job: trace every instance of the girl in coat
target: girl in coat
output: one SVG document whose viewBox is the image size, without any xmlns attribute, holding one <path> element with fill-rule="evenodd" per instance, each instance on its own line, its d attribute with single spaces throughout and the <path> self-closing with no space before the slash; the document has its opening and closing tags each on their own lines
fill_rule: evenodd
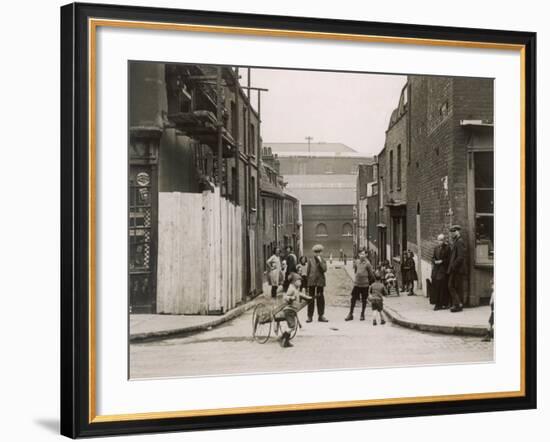
<svg viewBox="0 0 550 442">
<path fill-rule="evenodd" d="M 306 294 L 308 291 L 308 280 L 307 276 L 308 270 L 308 260 L 306 256 L 301 256 L 299 260 L 299 263 L 297 268 L 298 272 L 298 273 L 301 277 L 301 283 L 300 292 L 305 291 Z"/>
<path fill-rule="evenodd" d="M 277 295 L 278 288 L 281 283 L 282 267 L 280 256 L 280 248 L 276 247 L 272 255 L 266 262 L 268 274 L 268 284 L 271 285 L 271 295 L 274 299 Z"/>
</svg>

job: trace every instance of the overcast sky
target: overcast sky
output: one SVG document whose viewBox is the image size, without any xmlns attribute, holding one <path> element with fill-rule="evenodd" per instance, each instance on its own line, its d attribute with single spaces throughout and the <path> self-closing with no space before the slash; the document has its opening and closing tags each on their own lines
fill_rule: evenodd
<svg viewBox="0 0 550 442">
<path fill-rule="evenodd" d="M 304 137 L 313 136 L 313 142 L 341 142 L 362 153 L 376 155 L 383 148 L 385 134 L 391 113 L 398 103 L 400 92 L 406 81 L 406 76 L 303 71 L 268 69 L 251 69 L 251 86 L 269 89 L 269 92 L 262 92 L 261 107 L 262 126 L 261 130 L 264 143 L 275 142 L 307 142 Z M 241 69 L 241 84 L 246 85 L 246 69 Z M 255 108 L 257 101 L 254 93 L 250 98 Z"/>
</svg>

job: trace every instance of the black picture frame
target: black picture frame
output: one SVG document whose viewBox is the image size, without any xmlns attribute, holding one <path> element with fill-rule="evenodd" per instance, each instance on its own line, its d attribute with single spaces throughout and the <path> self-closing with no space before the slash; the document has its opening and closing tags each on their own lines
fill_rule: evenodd
<svg viewBox="0 0 550 442">
<path fill-rule="evenodd" d="M 61 8 L 61 434 L 72 438 L 124 434 L 231 428 L 433 415 L 536 408 L 536 267 L 536 77 L 536 33 L 526 32 L 338 20 L 140 7 L 72 3 Z M 88 234 L 91 222 L 89 208 L 90 194 L 88 142 L 90 136 L 88 124 L 89 118 L 89 31 L 88 22 L 90 18 L 190 24 L 327 33 L 384 36 L 404 38 L 521 45 L 524 52 L 524 109 L 525 179 L 524 230 L 525 234 L 524 275 L 525 309 L 524 358 L 524 396 L 485 398 L 479 399 L 330 408 L 311 410 L 280 411 L 225 415 L 189 417 L 174 417 L 96 422 L 90 418 L 90 336 L 90 257 L 93 251 Z"/>
</svg>

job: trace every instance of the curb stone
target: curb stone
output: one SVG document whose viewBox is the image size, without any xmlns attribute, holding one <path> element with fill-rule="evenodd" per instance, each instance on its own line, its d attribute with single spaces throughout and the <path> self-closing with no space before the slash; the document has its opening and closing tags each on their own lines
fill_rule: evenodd
<svg viewBox="0 0 550 442">
<path fill-rule="evenodd" d="M 208 330 L 231 320 L 241 315 L 255 306 L 259 302 L 261 302 L 262 296 L 260 295 L 253 299 L 229 311 L 220 317 L 204 323 L 168 330 L 157 331 L 131 334 L 129 338 L 129 343 L 141 343 L 159 341 L 167 339 L 178 338 Z"/>
<path fill-rule="evenodd" d="M 427 332 L 455 335 L 476 336 L 483 337 L 487 332 L 487 328 L 483 326 L 450 325 L 435 324 L 415 322 L 405 318 L 394 309 L 387 306 L 384 306 L 383 310 L 392 322 L 400 326 Z M 345 267 L 346 273 L 353 281 L 353 278 Z"/>
<path fill-rule="evenodd" d="M 401 326 L 421 331 L 444 334 L 475 336 L 484 337 L 488 330 L 484 327 L 478 326 L 452 325 L 432 324 L 426 323 L 422 323 L 411 321 L 405 318 L 392 308 L 384 306 L 384 313 L 395 323 Z"/>
</svg>

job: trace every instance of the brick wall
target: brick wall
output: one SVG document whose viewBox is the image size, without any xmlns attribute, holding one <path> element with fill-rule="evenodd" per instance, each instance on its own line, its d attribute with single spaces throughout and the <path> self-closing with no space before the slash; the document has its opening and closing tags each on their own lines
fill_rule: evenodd
<svg viewBox="0 0 550 442">
<path fill-rule="evenodd" d="M 410 160 L 407 165 L 407 235 L 408 245 L 416 254 L 420 253 L 424 261 L 429 261 L 436 243 L 436 236 L 441 233 L 448 234 L 448 229 L 451 224 L 458 224 L 462 226 L 462 235 L 467 243 L 472 232 L 469 232 L 468 193 L 467 130 L 459 124 L 461 120 L 480 120 L 493 121 L 493 79 L 483 79 L 439 77 L 424 77 L 410 76 L 409 80 L 410 90 Z M 420 214 L 420 221 L 422 251 L 417 248 L 417 210 Z M 478 301 L 473 299 L 474 304 Z"/>
<path fill-rule="evenodd" d="M 386 150 L 384 165 L 386 181 L 386 187 L 385 191 L 388 199 L 399 200 L 406 200 L 407 178 L 407 158 L 408 128 L 408 113 L 406 111 L 387 129 L 385 142 Z M 390 157 L 393 161 L 393 178 L 390 183 Z M 401 167 L 399 167 L 399 156 L 400 158 Z M 399 175 L 401 180 L 399 183 Z M 399 151 L 402 153 L 399 155 Z"/>
<path fill-rule="evenodd" d="M 374 248 L 378 251 L 378 244 L 377 225 L 379 222 L 379 218 L 378 195 L 367 198 L 367 229 L 369 245 L 369 248 Z"/>
<path fill-rule="evenodd" d="M 438 234 L 446 231 L 451 222 L 465 222 L 449 215 L 449 209 L 463 215 L 464 202 L 456 192 L 450 192 L 457 178 L 450 173 L 461 168 L 465 174 L 465 162 L 459 165 L 453 163 L 453 121 L 452 78 L 410 77 L 410 156 L 407 161 L 408 176 L 407 197 L 407 238 L 410 246 L 417 255 L 417 227 L 416 216 L 418 211 L 421 216 L 421 235 L 423 246 L 421 253 L 423 259 L 429 260 Z"/>
<path fill-rule="evenodd" d="M 302 207 L 303 227 L 304 254 L 308 256 L 312 255 L 311 248 L 316 244 L 322 244 L 324 247 L 324 256 L 328 257 L 331 253 L 335 258 L 339 256 L 339 250 L 342 248 L 349 258 L 353 255 L 353 236 L 343 236 L 343 226 L 346 222 L 353 226 L 353 205 L 307 205 Z M 327 237 L 316 235 L 316 228 L 319 223 L 325 224 L 327 231 Z"/>
</svg>

